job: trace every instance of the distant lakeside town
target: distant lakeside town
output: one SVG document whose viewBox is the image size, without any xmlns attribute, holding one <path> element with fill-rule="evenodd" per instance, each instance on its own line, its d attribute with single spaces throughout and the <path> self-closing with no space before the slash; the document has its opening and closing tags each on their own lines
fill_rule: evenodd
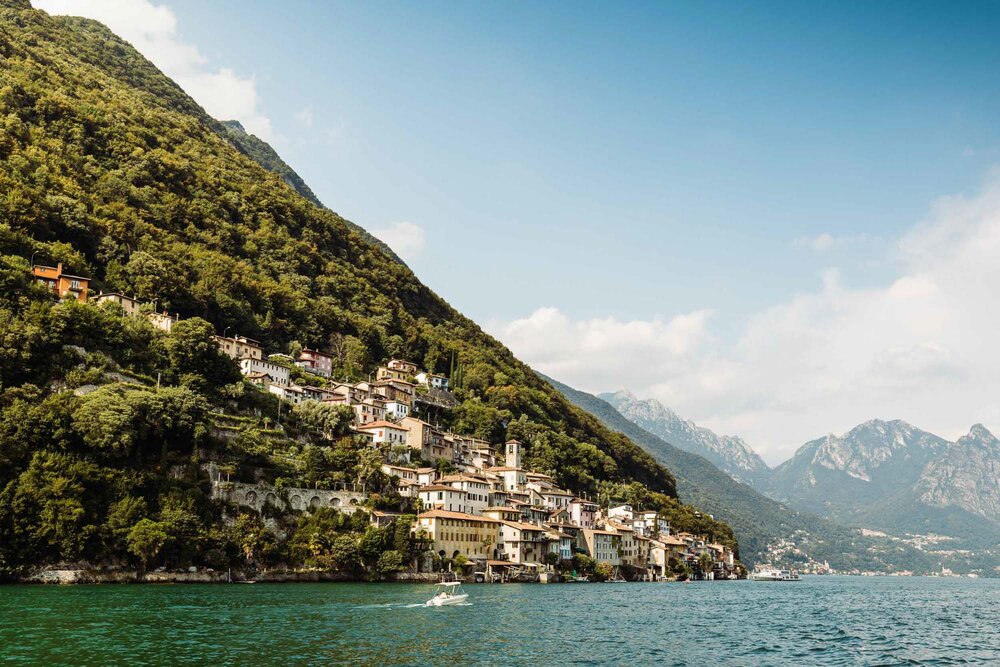
<svg viewBox="0 0 1000 667">
<path fill-rule="evenodd" d="M 374 509 L 380 495 L 346 482 L 333 488 L 300 488 L 234 481 L 226 467 L 210 461 L 203 466 L 211 481 L 213 499 L 260 514 L 271 526 L 280 512 L 302 513 L 329 507 L 347 515 L 366 513 L 370 522 L 383 528 L 415 515 L 409 530 L 413 541 L 419 544 L 418 555 L 397 573 L 397 579 L 437 579 L 444 573 L 472 581 L 501 582 L 719 580 L 740 578 L 747 574 L 731 548 L 700 535 L 674 531 L 669 520 L 657 511 L 622 502 L 600 503 L 558 486 L 550 475 L 524 468 L 524 445 L 516 439 L 496 443 L 439 428 L 436 417 L 458 405 L 446 375 L 431 373 L 404 359 L 391 359 L 378 366 L 367 381 L 347 382 L 333 379 L 333 356 L 323 350 L 303 348 L 295 355 L 268 353 L 258 341 L 226 331 L 212 338 L 218 349 L 237 364 L 247 384 L 278 400 L 278 431 L 281 413 L 312 400 L 320 405 L 348 407 L 354 415 L 350 435 L 381 456 L 381 471 L 390 478 L 396 494 L 415 510 L 413 514 Z M 88 278 L 66 275 L 60 266 L 32 266 L 34 276 L 61 297 L 101 306 L 113 303 L 126 316 L 144 318 L 168 335 L 181 319 L 121 293 L 88 294 Z M 218 414 L 216 436 L 227 438 L 227 414 Z M 146 576 L 149 581 L 179 579 L 161 569 Z M 43 574 L 37 580 L 73 580 L 60 574 Z"/>
</svg>

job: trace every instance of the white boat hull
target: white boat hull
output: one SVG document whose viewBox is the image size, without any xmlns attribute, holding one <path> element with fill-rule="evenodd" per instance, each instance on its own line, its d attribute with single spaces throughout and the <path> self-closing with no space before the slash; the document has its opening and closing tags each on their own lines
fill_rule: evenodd
<svg viewBox="0 0 1000 667">
<path fill-rule="evenodd" d="M 468 594 L 460 594 L 444 597 L 435 597 L 426 602 L 426 606 L 444 606 L 460 604 L 464 603 L 468 598 Z"/>
</svg>

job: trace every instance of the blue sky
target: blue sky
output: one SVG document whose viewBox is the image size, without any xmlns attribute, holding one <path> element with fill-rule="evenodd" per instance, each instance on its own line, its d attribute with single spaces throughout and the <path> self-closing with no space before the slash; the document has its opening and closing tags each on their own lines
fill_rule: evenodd
<svg viewBox="0 0 1000 667">
<path fill-rule="evenodd" d="M 425 281 L 477 320 L 516 317 L 535 305 L 555 305 L 575 316 L 647 317 L 709 306 L 736 316 L 816 282 L 817 258 L 790 245 L 794 239 L 822 234 L 895 236 L 922 217 L 931 198 L 969 188 L 978 181 L 1000 143 L 999 6 L 895 4 L 876 10 L 795 3 L 736 8 L 723 4 L 638 4 L 624 10 L 607 4 L 357 3 L 207 3 L 171 1 L 183 34 L 213 59 L 255 76 L 264 112 L 272 119 L 283 152 L 329 206 L 370 229 L 408 221 L 425 228 L 428 245 L 411 263 Z M 314 125 L 303 129 L 293 117 L 308 108 Z M 857 280 L 884 277 L 866 265 Z"/>
<path fill-rule="evenodd" d="M 928 415 L 933 398 L 878 387 L 859 393 L 857 379 L 900 357 L 925 369 L 964 367 L 967 335 L 950 342 L 924 326 L 933 309 L 917 304 L 904 336 L 888 321 L 870 344 L 842 352 L 865 357 L 855 376 L 838 375 L 839 358 L 814 358 L 836 344 L 801 349 L 801 364 L 785 369 L 755 341 L 773 338 L 793 347 L 832 326 L 823 308 L 844 308 L 841 318 L 859 317 L 855 304 L 927 269 L 908 249 L 928 226 L 939 228 L 959 213 L 939 213 L 940 196 L 964 195 L 970 202 L 989 201 L 1000 155 L 1000 3 L 398 3 L 250 3 L 231 0 L 35 0 L 48 11 L 92 14 L 123 34 L 217 116 L 236 115 L 275 146 L 329 207 L 395 243 L 421 279 L 540 369 L 593 392 L 628 386 L 712 427 L 742 433 L 771 460 L 779 460 L 804 440 L 873 417 L 904 417 L 953 437 L 975 419 L 1000 426 L 1000 414 L 986 402 L 962 398 Z M 811 403 L 759 399 L 809 378 Z M 798 310 L 810 297 L 822 301 L 807 315 Z M 853 306 L 830 302 L 845 293 Z M 916 378 L 910 366 L 892 372 Z M 803 324 L 790 334 L 788 320 Z M 975 385 L 977 396 L 993 386 Z"/>
</svg>

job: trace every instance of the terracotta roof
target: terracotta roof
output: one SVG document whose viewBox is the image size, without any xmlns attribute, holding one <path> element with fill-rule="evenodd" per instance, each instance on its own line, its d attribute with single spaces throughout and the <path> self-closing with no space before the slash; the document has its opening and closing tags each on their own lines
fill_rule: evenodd
<svg viewBox="0 0 1000 667">
<path fill-rule="evenodd" d="M 543 532 L 545 529 L 541 527 L 534 524 L 529 524 L 521 522 L 516 522 L 505 520 L 500 520 L 500 522 L 511 527 L 513 527 L 523 531 L 530 531 Z"/>
<path fill-rule="evenodd" d="M 460 519 L 490 523 L 498 523 L 498 520 L 492 518 L 438 509 L 419 514 L 417 518 L 445 518 Z"/>
<path fill-rule="evenodd" d="M 521 512 L 518 509 L 506 506 L 489 506 L 482 511 L 487 512 L 491 512 L 502 511 L 518 514 Z"/>
<path fill-rule="evenodd" d="M 504 466 L 497 467 L 491 467 L 486 470 L 493 472 L 521 471 L 521 468 Z"/>
<path fill-rule="evenodd" d="M 488 484 L 488 481 L 474 475 L 464 474 L 451 474 L 444 477 L 440 480 L 444 482 L 453 481 L 470 481 L 482 484 Z"/>
<path fill-rule="evenodd" d="M 407 429 L 401 425 L 383 420 L 378 421 L 357 427 L 360 429 L 387 428 L 394 428 L 394 429 L 406 431 Z"/>
<path fill-rule="evenodd" d="M 417 492 L 432 491 L 450 491 L 455 493 L 466 494 L 467 492 L 463 490 L 453 487 L 440 484 L 435 484 L 427 486 L 419 488 Z"/>
</svg>

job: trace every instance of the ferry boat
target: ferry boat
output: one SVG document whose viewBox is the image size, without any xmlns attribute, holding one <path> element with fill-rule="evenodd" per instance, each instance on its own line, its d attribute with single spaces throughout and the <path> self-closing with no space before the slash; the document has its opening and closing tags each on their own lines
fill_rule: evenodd
<svg viewBox="0 0 1000 667">
<path fill-rule="evenodd" d="M 769 565 L 762 566 L 758 565 L 750 576 L 750 579 L 754 581 L 801 581 L 801 578 L 796 570 L 782 570 Z"/>
</svg>

